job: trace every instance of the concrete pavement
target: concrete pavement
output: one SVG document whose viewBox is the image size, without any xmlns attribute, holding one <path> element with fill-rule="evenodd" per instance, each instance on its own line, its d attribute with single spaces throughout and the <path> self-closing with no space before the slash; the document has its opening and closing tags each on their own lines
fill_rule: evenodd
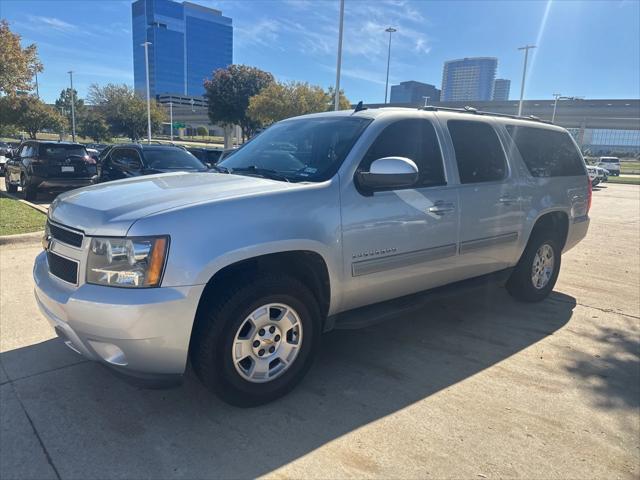
<svg viewBox="0 0 640 480">
<path fill-rule="evenodd" d="M 31 266 L 39 245 L 0 246 L 0 478 L 238 478 L 264 476 L 272 478 L 634 478 L 640 477 L 640 186 L 606 184 L 594 192 L 591 229 L 587 239 L 563 258 L 563 269 L 553 297 L 537 305 L 518 304 L 500 289 L 489 289 L 456 299 L 434 302 L 417 315 L 401 317 L 364 330 L 331 332 L 323 340 L 323 353 L 300 387 L 283 399 L 263 407 L 246 410 L 233 408 L 214 398 L 190 373 L 181 387 L 170 390 L 145 390 L 128 385 L 99 365 L 87 362 L 64 347 L 38 312 L 32 294 Z"/>
</svg>

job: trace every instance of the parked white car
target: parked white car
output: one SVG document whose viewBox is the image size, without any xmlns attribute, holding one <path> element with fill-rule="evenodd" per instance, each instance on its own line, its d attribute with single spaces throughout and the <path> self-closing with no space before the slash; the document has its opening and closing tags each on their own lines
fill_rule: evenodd
<svg viewBox="0 0 640 480">
<path fill-rule="evenodd" d="M 620 176 L 620 161 L 618 157 L 603 156 L 599 158 L 597 166 L 606 169 L 611 175 Z"/>
</svg>

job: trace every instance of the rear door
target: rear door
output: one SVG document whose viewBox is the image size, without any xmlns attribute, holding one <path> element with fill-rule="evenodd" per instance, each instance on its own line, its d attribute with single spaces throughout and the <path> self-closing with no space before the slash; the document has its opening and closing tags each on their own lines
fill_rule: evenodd
<svg viewBox="0 0 640 480">
<path fill-rule="evenodd" d="M 491 120 L 487 118 L 469 120 L 458 117 L 447 119 L 446 124 L 452 145 L 460 183 L 460 235 L 459 239 L 460 265 L 465 271 L 465 278 L 497 271 L 514 265 L 519 257 L 519 240 L 523 233 L 524 218 L 516 172 L 510 168 L 504 148 Z"/>
</svg>

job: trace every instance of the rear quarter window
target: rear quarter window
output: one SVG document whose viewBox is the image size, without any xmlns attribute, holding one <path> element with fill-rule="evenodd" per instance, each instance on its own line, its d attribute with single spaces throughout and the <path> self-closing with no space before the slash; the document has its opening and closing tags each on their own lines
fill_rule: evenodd
<svg viewBox="0 0 640 480">
<path fill-rule="evenodd" d="M 537 177 L 577 176 L 584 174 L 584 164 L 580 154 L 568 133 L 532 127 L 507 125 L 507 130 L 527 167 L 532 176 Z"/>
</svg>

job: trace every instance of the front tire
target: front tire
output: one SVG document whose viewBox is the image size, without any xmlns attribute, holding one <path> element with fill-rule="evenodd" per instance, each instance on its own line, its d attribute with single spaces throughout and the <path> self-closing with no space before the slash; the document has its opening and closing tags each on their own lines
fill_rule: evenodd
<svg viewBox="0 0 640 480">
<path fill-rule="evenodd" d="M 312 293 L 295 278 L 284 275 L 275 276 L 267 275 L 250 280 L 246 283 L 239 281 L 231 288 L 210 302 L 198 316 L 192 337 L 190 356 L 195 373 L 204 384 L 229 404 L 244 407 L 257 406 L 274 400 L 286 394 L 300 382 L 310 367 L 318 349 L 321 331 L 321 321 L 318 305 Z"/>
<path fill-rule="evenodd" d="M 16 193 L 18 189 L 17 185 L 12 184 L 9 179 L 9 173 L 5 171 L 5 178 L 4 176 L 5 182 L 5 187 L 7 192 L 10 193 Z"/>
<path fill-rule="evenodd" d="M 546 298 L 554 288 L 559 274 L 561 263 L 561 250 L 558 240 L 548 231 L 540 231 L 533 234 L 520 260 L 508 281 L 506 286 L 509 293 L 518 300 L 528 302 L 537 302 Z"/>
</svg>

